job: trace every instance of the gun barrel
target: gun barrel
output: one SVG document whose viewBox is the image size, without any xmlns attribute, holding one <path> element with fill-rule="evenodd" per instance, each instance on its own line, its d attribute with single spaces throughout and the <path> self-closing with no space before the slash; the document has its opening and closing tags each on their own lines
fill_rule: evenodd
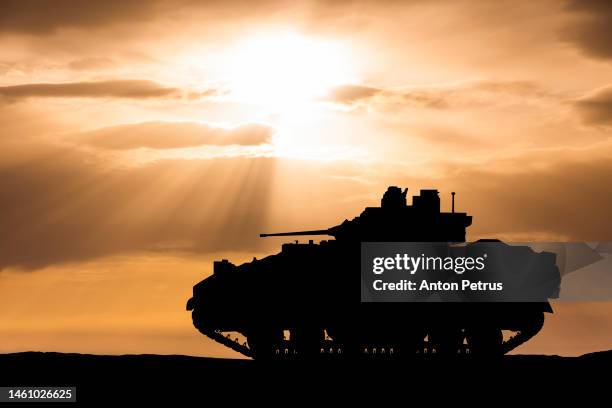
<svg viewBox="0 0 612 408">
<path fill-rule="evenodd" d="M 329 235 L 330 231 L 326 229 L 327 230 L 318 230 L 302 231 L 292 232 L 270 233 L 264 233 L 260 234 L 260 237 L 284 236 L 292 236 L 315 235 Z"/>
</svg>

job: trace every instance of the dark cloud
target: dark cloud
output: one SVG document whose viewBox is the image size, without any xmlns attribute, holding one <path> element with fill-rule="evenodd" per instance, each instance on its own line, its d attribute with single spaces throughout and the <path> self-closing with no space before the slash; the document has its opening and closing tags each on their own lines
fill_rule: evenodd
<svg viewBox="0 0 612 408">
<path fill-rule="evenodd" d="M 612 2 L 605 0 L 570 0 L 567 6 L 567 10 L 571 12 L 574 18 L 571 24 L 566 27 L 562 33 L 563 38 L 573 43 L 577 46 L 586 54 L 592 57 L 604 59 L 612 58 Z"/>
<path fill-rule="evenodd" d="M 574 105 L 580 113 L 585 123 L 593 125 L 603 125 L 608 126 L 612 125 L 612 85 L 609 85 L 584 97 L 574 101 Z"/>
<path fill-rule="evenodd" d="M 449 205 L 448 191 L 458 191 L 456 207 L 474 216 L 474 223 L 469 232 L 470 238 L 484 237 L 543 236 L 574 240 L 607 241 L 611 238 L 612 220 L 609 216 L 609 204 L 612 200 L 612 186 L 609 182 L 612 162 L 602 155 L 586 160 L 590 155 L 572 159 L 570 151 L 544 166 L 541 159 L 552 154 L 520 158 L 513 162 L 450 166 L 436 177 L 414 176 L 409 169 L 385 167 L 379 176 L 355 173 L 342 164 L 304 163 L 288 160 L 240 157 L 205 160 L 164 160 L 136 166 L 119 166 L 91 154 L 58 147 L 34 150 L 24 145 L 19 152 L 4 147 L 2 153 L 14 159 L 0 162 L 0 178 L 4 181 L 0 193 L 0 267 L 17 266 L 28 268 L 130 252 L 167 249 L 201 253 L 217 251 L 273 251 L 280 242 L 257 239 L 257 234 L 264 231 L 322 228 L 358 214 L 363 207 L 375 204 L 388 184 L 408 186 L 413 194 L 419 188 L 439 188 L 446 209 Z"/>
<path fill-rule="evenodd" d="M 0 4 L 0 32 L 36 35 L 47 35 L 63 29 L 107 29 L 115 25 L 134 26 L 157 20 L 166 20 L 186 15 L 191 16 L 199 12 L 205 18 L 220 19 L 224 17 L 238 18 L 241 14 L 253 16 L 257 12 L 265 15 L 274 12 L 276 7 L 288 8 L 288 3 L 282 0 L 262 0 L 245 8 L 246 3 L 242 1 L 214 0 L 203 1 L 195 0 L 124 0 L 120 1 L 94 0 L 85 1 L 77 0 L 2 0 Z"/>
<path fill-rule="evenodd" d="M 46 34 L 61 28 L 75 28 L 99 26 L 115 23 L 139 21 L 147 20 L 159 12 L 160 1 L 149 1 L 125 0 L 118 2 L 112 2 L 101 0 L 82 1 L 78 0 L 5 0 L 0 3 L 0 32 L 12 32 L 38 34 Z"/>
<path fill-rule="evenodd" d="M 230 157 L 210 159 L 162 160 L 136 165 L 121 165 L 93 153 L 65 146 L 46 146 L 39 143 L 8 144 L 0 140 L 0 177 L 3 181 L 0 197 L 0 268 L 15 267 L 31 270 L 54 264 L 80 261 L 122 253 L 169 251 L 201 254 L 222 251 L 241 252 L 273 251 L 278 248 L 279 241 L 258 239 L 260 232 L 306 227 L 315 228 L 338 222 L 343 214 L 328 210 L 330 205 L 360 190 L 349 180 L 327 177 L 324 170 L 330 167 L 347 169 L 337 163 L 304 162 L 270 157 Z M 350 208 L 342 207 L 351 215 L 364 206 L 361 200 Z M 274 191 L 283 185 L 282 192 Z"/>
<path fill-rule="evenodd" d="M 139 99 L 176 97 L 180 96 L 180 89 L 169 87 L 165 87 L 155 82 L 146 80 L 110 80 L 108 81 L 86 82 L 58 83 L 39 83 L 8 86 L 0 87 L 0 98 L 4 98 L 11 101 L 27 98 L 38 97 L 68 97 L 107 98 L 128 98 Z"/>
<path fill-rule="evenodd" d="M 507 236 L 536 234 L 541 233 L 546 235 L 572 241 L 609 241 L 612 237 L 612 219 L 609 215 L 610 211 L 609 204 L 612 200 L 612 185 L 609 181 L 609 176 L 612 172 L 612 162 L 607 158 L 593 158 L 589 160 L 564 159 L 542 167 L 525 160 L 517 162 L 514 171 L 503 172 L 493 168 L 459 170 L 456 177 L 456 185 L 461 186 L 463 192 L 461 198 L 462 208 L 469 209 L 476 216 L 472 232 L 482 235 L 503 234 Z"/>
<path fill-rule="evenodd" d="M 255 123 L 243 125 L 231 128 L 215 127 L 207 124 L 194 122 L 166 122 L 156 121 L 107 127 L 75 135 L 71 139 L 77 142 L 97 147 L 120 150 L 125 149 L 131 149 L 143 147 L 155 149 L 163 149 L 187 147 L 205 145 L 259 145 L 271 142 L 274 129 L 269 126 Z"/>
<path fill-rule="evenodd" d="M 612 184 L 609 180 L 612 169 L 612 143 L 590 149 L 561 149 L 524 154 L 513 158 L 471 164 L 466 161 L 446 165 L 437 177 L 406 176 L 395 183 L 412 187 L 412 193 L 416 192 L 415 187 L 440 189 L 443 206 L 450 207 L 450 191 L 457 191 L 456 208 L 474 215 L 474 221 L 468 232 L 469 239 L 488 238 L 498 238 L 522 242 L 526 240 L 561 241 L 610 241 L 612 237 L 612 218 L 609 214 L 612 200 Z"/>
<path fill-rule="evenodd" d="M 10 266 L 35 268 L 56 263 L 76 261 L 118 253 L 169 248 L 198 252 L 208 252 L 226 250 L 237 251 L 256 248 L 263 243 L 256 235 L 265 229 L 275 170 L 275 158 L 222 158 L 207 160 L 163 160 L 137 166 L 119 166 L 92 154 L 61 147 L 46 147 L 23 144 L 11 147 L 3 145 L 2 154 L 12 157 L 11 161 L 0 160 L 0 179 L 4 180 L 0 194 L 0 269 Z"/>
</svg>

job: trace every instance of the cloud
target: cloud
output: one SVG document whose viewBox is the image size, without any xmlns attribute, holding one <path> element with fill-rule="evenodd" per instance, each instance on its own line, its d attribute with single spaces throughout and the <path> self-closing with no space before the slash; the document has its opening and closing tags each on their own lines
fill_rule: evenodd
<svg viewBox="0 0 612 408">
<path fill-rule="evenodd" d="M 155 14 L 159 6 L 159 1 L 144 2 L 133 0 L 126 0 L 119 2 L 111 2 L 100 0 L 84 1 L 76 0 L 5 0 L 0 3 L 0 31 L 36 34 L 47 34 L 61 28 L 101 26 L 114 23 L 123 22 L 127 23 L 133 21 L 137 17 L 139 21 L 147 20 Z"/>
<path fill-rule="evenodd" d="M 348 84 L 332 88 L 324 99 L 329 101 L 344 104 L 349 104 L 370 98 L 383 92 L 382 89 L 370 86 Z"/>
<path fill-rule="evenodd" d="M 607 141 L 585 148 L 564 148 L 552 147 L 502 158 L 483 160 L 474 162 L 463 157 L 441 163 L 436 176 L 429 176 L 432 172 L 431 165 L 426 175 L 408 175 L 412 168 L 402 171 L 395 168 L 395 173 L 404 177 L 395 183 L 409 187 L 414 194 L 415 187 L 428 188 L 437 188 L 442 191 L 441 196 L 443 207 L 449 208 L 451 191 L 457 191 L 456 207 L 460 211 L 467 211 L 475 219 L 468 231 L 469 239 L 494 238 L 520 242 L 542 239 L 546 241 L 610 241 L 612 237 L 612 219 L 609 214 L 612 200 L 612 184 L 608 181 L 612 170 L 612 141 Z"/>
<path fill-rule="evenodd" d="M 399 89 L 383 88 L 372 86 L 349 84 L 332 88 L 322 100 L 347 106 L 359 106 L 363 105 L 385 107 L 396 106 L 438 109 L 484 106 L 529 101 L 559 98 L 553 93 L 548 91 L 538 84 L 531 81 L 496 81 L 484 80 L 455 84 L 443 85 L 432 87 L 418 87 Z"/>
<path fill-rule="evenodd" d="M 578 110 L 581 115 L 584 122 L 593 125 L 601 125 L 608 126 L 612 125 L 612 85 L 608 85 L 574 101 L 574 105 Z"/>
<path fill-rule="evenodd" d="M 251 250 L 264 243 L 256 235 L 265 229 L 270 203 L 275 164 L 274 158 L 220 158 L 205 160 L 161 160 L 138 166 L 122 166 L 94 154 L 66 147 L 23 144 L 18 146 L 2 144 L 2 155 L 13 159 L 0 161 L 0 178 L 4 180 L 0 195 L 0 270 L 9 266 L 36 268 L 58 263 L 74 262 L 113 254 L 164 249 L 204 253 L 227 250 Z"/>
<path fill-rule="evenodd" d="M 612 219 L 609 215 L 609 204 L 612 200 L 612 186 L 609 182 L 609 174 L 612 174 L 612 163 L 608 157 L 593 157 L 583 156 L 578 159 L 567 158 L 546 164 L 545 154 L 540 157 L 525 157 L 514 164 L 512 171 L 498 171 L 495 162 L 476 168 L 460 169 L 455 177 L 456 185 L 464 191 L 461 199 L 463 208 L 471 209 L 475 216 L 475 222 L 471 232 L 483 235 L 502 234 L 507 236 L 520 233 L 524 236 L 543 235 L 563 240 L 578 241 L 609 241 L 612 237 Z M 579 150 L 572 154 L 580 155 Z"/>
<path fill-rule="evenodd" d="M 77 142 L 100 148 L 116 150 L 132 149 L 144 147 L 154 149 L 164 149 L 188 147 L 207 145 L 225 146 L 230 145 L 258 145 L 270 143 L 274 132 L 273 128 L 267 125 L 254 123 L 237 126 L 232 128 L 216 127 L 208 124 L 195 122 L 166 122 L 156 121 L 107 127 L 75 135 L 70 138 Z"/>
<path fill-rule="evenodd" d="M 205 2 L 190 0 L 149 0 L 145 2 L 138 0 L 123 0 L 119 2 L 110 2 L 106 0 L 91 0 L 84 2 L 80 0 L 3 0 L 0 4 L 0 33 L 15 33 L 41 36 L 51 34 L 63 29 L 87 29 L 105 28 L 115 25 L 136 26 L 164 19 L 166 24 L 169 19 L 185 16 L 192 16 L 199 11 L 202 18 L 210 17 L 212 21 L 227 16 L 235 17 L 241 13 L 262 13 L 266 14 L 271 11 L 271 7 L 281 8 L 288 8 L 287 3 L 281 0 L 262 0 L 253 5 L 246 12 L 243 1 L 211 0 Z"/>
<path fill-rule="evenodd" d="M 66 98 L 78 97 L 85 98 L 128 98 L 133 99 L 166 98 L 176 97 L 180 96 L 180 92 L 178 88 L 166 87 L 155 82 L 146 80 L 107 80 L 109 81 L 85 82 L 59 83 L 38 83 L 7 86 L 0 87 L 0 98 L 5 98 L 10 101 L 14 101 L 27 98 L 61 97 Z"/>
<path fill-rule="evenodd" d="M 88 57 L 76 59 L 68 63 L 68 68 L 77 71 L 93 70 L 97 69 L 114 68 L 117 64 L 111 59 L 107 57 Z"/>
<path fill-rule="evenodd" d="M 393 105 L 404 106 L 412 106 L 430 108 L 441 108 L 446 106 L 446 92 L 442 90 L 426 89 L 420 90 L 416 89 L 403 91 L 401 90 L 388 89 L 371 86 L 349 84 L 332 88 L 322 100 L 348 106 L 358 106 L 363 105 L 384 107 Z"/>
<path fill-rule="evenodd" d="M 605 0 L 570 0 L 567 5 L 567 9 L 574 17 L 572 22 L 563 29 L 562 33 L 562 37 L 566 40 L 576 45 L 585 54 L 595 58 L 606 59 L 612 58 L 612 2 Z"/>
<path fill-rule="evenodd" d="M 376 205 L 386 186 L 394 184 L 409 187 L 412 195 L 420 188 L 440 188 L 444 208 L 449 209 L 449 191 L 458 191 L 456 208 L 475 216 L 469 237 L 544 237 L 572 240 L 611 240 L 612 222 L 609 216 L 609 204 L 612 200 L 610 144 L 587 150 L 561 149 L 516 157 L 512 159 L 473 163 L 449 163 L 434 177 L 430 171 L 420 174 L 407 167 L 380 164 L 374 175 L 368 167 L 351 170 L 354 163 L 319 163 L 261 157 L 241 157 L 188 160 L 162 160 L 135 166 L 122 166 L 94 154 L 62 147 L 21 146 L 21 153 L 4 146 L 1 153 L 14 159 L 0 165 L 0 178 L 4 180 L 0 195 L 0 222 L 4 232 L 0 237 L 0 268 L 11 266 L 33 268 L 123 253 L 160 250 L 208 253 L 219 251 L 274 252 L 280 242 L 257 239 L 259 232 L 324 228 L 356 215 L 367 205 Z"/>
</svg>

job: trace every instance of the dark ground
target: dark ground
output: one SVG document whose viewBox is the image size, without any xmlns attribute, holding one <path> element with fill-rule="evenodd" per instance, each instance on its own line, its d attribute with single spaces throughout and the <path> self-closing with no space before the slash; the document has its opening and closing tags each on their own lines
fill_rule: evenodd
<svg viewBox="0 0 612 408">
<path fill-rule="evenodd" d="M 502 360 L 485 362 L 451 361 L 329 361 L 316 363 L 290 362 L 268 364 L 247 360 L 230 360 L 184 356 L 138 355 L 110 356 L 31 352 L 0 355 L 0 386 L 77 386 L 77 402 L 98 402 L 119 403 L 124 400 L 155 402 L 173 400 L 202 402 L 201 406 L 210 406 L 213 399 L 225 401 L 225 406 L 234 406 L 241 401 L 250 404 L 255 396 L 264 396 L 269 403 L 276 400 L 286 406 L 292 405 L 291 401 L 314 400 L 310 405 L 319 405 L 321 393 L 332 391 L 342 398 L 370 399 L 380 402 L 381 398 L 394 397 L 404 398 L 425 397 L 433 402 L 448 398 L 474 398 L 484 395 L 519 406 L 523 405 L 522 399 L 533 402 L 535 397 L 550 403 L 575 391 L 582 398 L 599 393 L 606 394 L 611 387 L 601 385 L 597 379 L 607 382 L 612 368 L 612 350 L 573 358 L 553 356 L 506 356 Z"/>
</svg>

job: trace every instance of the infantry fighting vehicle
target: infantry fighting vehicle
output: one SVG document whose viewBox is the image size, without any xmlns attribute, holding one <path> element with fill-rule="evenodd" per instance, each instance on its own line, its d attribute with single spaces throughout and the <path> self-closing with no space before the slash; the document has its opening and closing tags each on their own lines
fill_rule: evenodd
<svg viewBox="0 0 612 408">
<path fill-rule="evenodd" d="M 472 216 L 456 211 L 453 192 L 451 212 L 441 212 L 438 190 L 422 190 L 412 200 L 412 206 L 407 203 L 407 190 L 389 186 L 382 198 L 380 207 L 368 207 L 357 217 L 327 229 L 269 234 L 260 237 L 326 235 L 333 238 L 316 243 L 312 240 L 283 244 L 279 253 L 239 265 L 223 260 L 214 262 L 214 273 L 193 287 L 193 297 L 187 301 L 187 310 L 191 311 L 195 327 L 206 336 L 246 356 L 263 359 L 333 356 L 340 358 L 363 356 L 393 358 L 420 356 L 501 356 L 533 337 L 543 326 L 545 312 L 553 312 L 547 298 L 558 297 L 560 278 L 554 255 L 550 253 L 537 253 L 526 247 L 512 247 L 495 240 L 488 240 L 467 244 L 472 250 L 487 242 L 497 242 L 507 248 L 508 265 L 522 269 L 520 276 L 525 277 L 525 266 L 548 284 L 548 294 L 525 302 L 362 302 L 361 295 L 360 255 L 362 242 L 402 242 L 465 243 L 466 229 L 472 222 Z"/>
</svg>

